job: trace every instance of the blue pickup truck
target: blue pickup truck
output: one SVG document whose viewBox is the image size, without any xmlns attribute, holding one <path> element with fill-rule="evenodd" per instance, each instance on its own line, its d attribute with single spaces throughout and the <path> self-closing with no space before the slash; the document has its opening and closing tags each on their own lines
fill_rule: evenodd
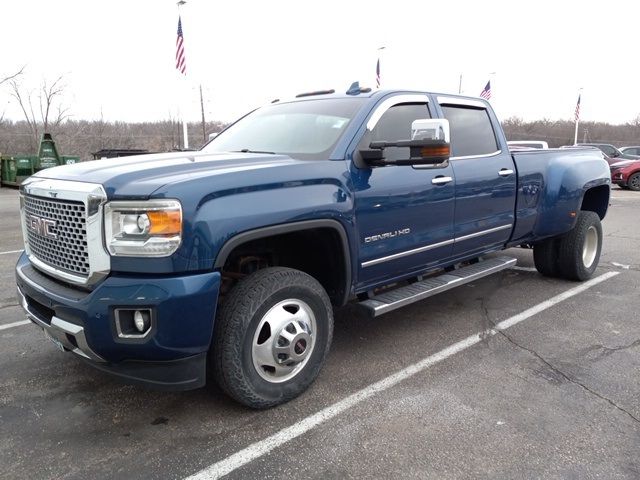
<svg viewBox="0 0 640 480">
<path fill-rule="evenodd" d="M 353 301 L 375 316 L 512 266 L 516 260 L 494 252 L 517 246 L 533 249 L 534 263 L 542 275 L 580 281 L 591 277 L 598 263 L 602 244 L 601 220 L 607 212 L 611 181 L 607 163 L 591 149 L 510 151 L 499 123 L 489 104 L 481 99 L 410 91 L 372 91 L 354 86 L 345 93 L 317 91 L 261 107 L 235 122 L 198 152 L 178 152 L 90 162 L 44 170 L 22 184 L 20 195 L 25 251 L 16 264 L 17 293 L 28 316 L 61 350 L 73 352 L 95 367 L 130 382 L 168 389 L 194 389 L 212 378 L 233 398 L 249 407 L 264 408 L 286 402 L 303 392 L 317 377 L 330 349 L 334 309 Z"/>
</svg>

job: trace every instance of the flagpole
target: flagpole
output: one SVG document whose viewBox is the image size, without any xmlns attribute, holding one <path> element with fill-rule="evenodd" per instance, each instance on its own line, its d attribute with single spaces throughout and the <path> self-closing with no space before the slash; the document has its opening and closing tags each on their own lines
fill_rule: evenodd
<svg viewBox="0 0 640 480">
<path fill-rule="evenodd" d="M 493 100 L 491 103 L 492 103 L 492 107 L 495 112 L 496 108 L 496 104 L 494 92 L 495 90 L 495 77 L 496 73 L 495 71 L 493 72 L 489 72 L 489 81 L 493 83 L 492 87 L 491 96 Z"/>
<path fill-rule="evenodd" d="M 381 51 L 385 49 L 387 47 L 383 46 L 377 49 L 378 53 L 378 55 L 376 67 L 376 87 L 378 90 L 381 86 L 381 76 L 380 65 Z"/>
<path fill-rule="evenodd" d="M 206 142 L 207 138 L 206 137 L 206 128 L 205 117 L 204 106 L 202 90 L 202 86 L 201 83 L 199 87 L 200 95 L 201 116 L 202 128 L 203 138 L 203 142 Z"/>
<path fill-rule="evenodd" d="M 189 148 L 188 129 L 186 117 L 183 108 L 182 110 L 183 134 L 183 149 L 186 150 Z M 186 78 L 186 71 L 184 76 L 183 97 L 181 104 L 186 102 L 188 84 Z M 182 5 L 186 4 L 186 0 L 179 0 L 177 3 L 179 15 L 181 19 L 180 8 Z"/>
<path fill-rule="evenodd" d="M 574 141 L 574 145 L 578 144 L 577 143 L 578 133 L 579 123 L 580 111 L 581 93 L 583 89 L 581 87 L 579 90 L 579 96 L 574 115 L 575 115 L 575 126 Z"/>
</svg>

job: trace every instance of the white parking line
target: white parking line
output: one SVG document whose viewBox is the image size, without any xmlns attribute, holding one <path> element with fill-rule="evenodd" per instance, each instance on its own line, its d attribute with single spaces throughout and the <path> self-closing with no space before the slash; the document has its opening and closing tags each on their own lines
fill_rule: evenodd
<svg viewBox="0 0 640 480">
<path fill-rule="evenodd" d="M 0 251 L 0 255 L 11 254 L 19 253 L 23 252 L 23 249 L 19 249 L 21 250 L 17 250 L 1 252 Z"/>
<path fill-rule="evenodd" d="M 31 322 L 30 320 L 22 320 L 24 321 L 20 321 L 7 324 L 4 325 L 0 325 L 0 331 L 3 330 L 11 328 L 28 324 L 32 323 Z"/>
<path fill-rule="evenodd" d="M 537 272 L 537 269 L 533 267 L 528 267 L 514 266 L 510 268 L 513 270 L 529 272 Z"/>
<path fill-rule="evenodd" d="M 470 336 L 424 359 L 361 390 L 278 432 L 239 451 L 187 478 L 186 480 L 200 480 L 217 479 L 228 474 L 316 427 L 324 422 L 357 405 L 376 394 L 384 391 L 404 380 L 409 378 L 441 361 L 478 343 L 488 336 L 492 336 L 525 320 L 616 275 L 621 272 L 609 272 L 568 290 L 499 323 L 494 328 Z"/>
</svg>

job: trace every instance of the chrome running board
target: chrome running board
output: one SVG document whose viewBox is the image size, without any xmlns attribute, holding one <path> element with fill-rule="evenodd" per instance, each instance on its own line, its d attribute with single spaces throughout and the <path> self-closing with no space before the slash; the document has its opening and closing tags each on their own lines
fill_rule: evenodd
<svg viewBox="0 0 640 480">
<path fill-rule="evenodd" d="M 363 307 L 374 317 L 378 316 L 396 309 L 481 278 L 512 267 L 518 262 L 515 258 L 501 256 L 492 258 L 432 277 L 389 291 L 380 294 L 358 303 Z"/>
</svg>

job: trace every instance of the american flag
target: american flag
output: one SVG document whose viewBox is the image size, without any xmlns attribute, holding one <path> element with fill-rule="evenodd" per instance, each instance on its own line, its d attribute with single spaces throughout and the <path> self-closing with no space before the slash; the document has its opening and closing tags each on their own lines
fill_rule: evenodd
<svg viewBox="0 0 640 480">
<path fill-rule="evenodd" d="M 380 88 L 381 83 L 380 68 L 380 59 L 377 60 L 376 71 L 376 87 L 379 88 Z"/>
<path fill-rule="evenodd" d="M 491 90 L 490 81 L 488 81 L 486 85 L 480 94 L 480 97 L 486 99 L 486 100 L 490 100 L 491 96 Z"/>
<path fill-rule="evenodd" d="M 577 103 L 575 109 L 575 121 L 577 122 L 579 121 L 580 113 L 580 107 L 581 95 L 579 95 Z"/>
<path fill-rule="evenodd" d="M 176 49 L 176 69 L 181 73 L 186 75 L 186 60 L 184 50 L 183 34 L 181 22 L 181 18 L 179 17 L 177 32 Z"/>
</svg>

